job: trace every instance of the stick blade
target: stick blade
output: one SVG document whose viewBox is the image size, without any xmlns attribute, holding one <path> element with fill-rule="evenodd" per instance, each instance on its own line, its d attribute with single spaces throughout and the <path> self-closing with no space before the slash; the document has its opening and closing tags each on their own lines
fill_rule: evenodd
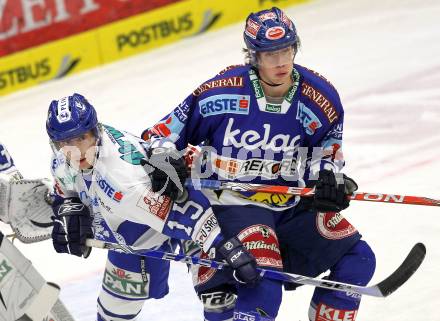
<svg viewBox="0 0 440 321">
<path fill-rule="evenodd" d="M 377 284 L 377 286 L 384 297 L 388 296 L 395 291 L 401 286 L 415 273 L 422 263 L 425 257 L 426 253 L 426 246 L 422 243 L 417 243 L 411 250 L 407 257 L 397 269 L 397 270 L 384 280 Z"/>
</svg>

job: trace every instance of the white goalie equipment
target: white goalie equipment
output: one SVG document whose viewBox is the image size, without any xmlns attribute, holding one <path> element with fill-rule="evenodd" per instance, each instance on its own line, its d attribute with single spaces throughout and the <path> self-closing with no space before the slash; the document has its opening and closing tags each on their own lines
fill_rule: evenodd
<svg viewBox="0 0 440 321">
<path fill-rule="evenodd" d="M 0 220 L 10 225 L 16 237 L 24 243 L 33 243 L 51 238 L 52 224 L 52 210 L 50 204 L 50 197 L 49 192 L 51 191 L 52 185 L 48 179 L 29 179 L 13 180 L 9 175 L 0 174 Z"/>
<path fill-rule="evenodd" d="M 0 321 L 75 321 L 60 299 L 58 298 L 60 289 L 57 285 L 45 281 L 41 274 L 35 269 L 30 261 L 0 232 Z"/>
</svg>

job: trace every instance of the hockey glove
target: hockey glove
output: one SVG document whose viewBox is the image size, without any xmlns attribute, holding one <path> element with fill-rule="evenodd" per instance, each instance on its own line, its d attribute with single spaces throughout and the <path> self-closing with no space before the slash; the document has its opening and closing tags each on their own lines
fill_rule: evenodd
<svg viewBox="0 0 440 321">
<path fill-rule="evenodd" d="M 315 192 L 312 204 L 312 207 L 318 211 L 323 212 L 338 212 L 347 208 L 349 205 L 350 199 L 346 197 L 350 195 L 358 189 L 358 187 L 355 181 L 344 174 L 337 174 L 343 176 L 343 181 L 335 176 L 335 173 L 329 170 L 321 170 L 319 173 L 319 177 L 315 186 Z"/>
<path fill-rule="evenodd" d="M 236 281 L 252 286 L 256 285 L 261 278 L 257 269 L 257 264 L 255 258 L 249 253 L 241 242 L 237 237 L 232 237 L 232 238 L 221 244 L 217 249 L 220 254 L 225 258 L 227 262 L 233 270 L 233 275 Z"/>
<path fill-rule="evenodd" d="M 57 253 L 66 253 L 86 258 L 88 257 L 91 251 L 91 248 L 86 246 L 85 243 L 87 238 L 93 238 L 92 221 L 88 208 L 81 202 L 79 198 L 73 197 L 71 198 L 65 198 L 62 202 L 58 202 L 53 205 L 54 216 L 52 217 L 54 225 L 53 227 L 52 234 L 53 245 Z"/>
<path fill-rule="evenodd" d="M 184 194 L 184 183 L 188 175 L 187 167 L 183 158 L 176 149 L 172 148 L 156 147 L 158 148 L 151 148 L 147 150 L 147 160 L 141 160 L 141 163 L 146 170 L 150 178 L 152 186 L 152 191 L 170 197 L 174 202 Z"/>
</svg>

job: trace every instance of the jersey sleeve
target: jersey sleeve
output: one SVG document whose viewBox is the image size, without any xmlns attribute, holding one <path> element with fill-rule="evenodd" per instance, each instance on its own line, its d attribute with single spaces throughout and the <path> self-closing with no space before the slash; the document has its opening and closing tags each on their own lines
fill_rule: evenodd
<svg viewBox="0 0 440 321">
<path fill-rule="evenodd" d="M 76 173 L 65 163 L 65 159 L 60 155 L 54 154 L 51 161 L 51 173 L 54 180 L 54 184 L 52 194 L 54 200 L 53 204 L 56 205 L 65 198 L 72 197 L 78 197 L 78 193 L 75 191 L 74 184 Z"/>
<path fill-rule="evenodd" d="M 15 166 L 14 162 L 12 158 L 8 152 L 5 146 L 0 142 L 0 173 L 5 174 L 17 180 L 22 178 L 21 174 Z"/>
<path fill-rule="evenodd" d="M 200 126 L 202 118 L 199 111 L 198 104 L 198 97 L 193 92 L 181 103 L 167 115 L 154 125 L 143 132 L 141 137 L 145 140 L 149 140 L 166 137 L 169 140 L 175 144 L 178 150 L 184 150 L 188 144 L 198 145 L 205 140 L 205 137 L 209 137 L 210 125 L 205 122 L 205 126 Z"/>
<path fill-rule="evenodd" d="M 325 169 L 330 170 L 336 172 L 340 172 L 343 168 L 345 164 L 342 149 L 343 121 L 343 113 L 341 113 L 338 118 L 338 120 L 325 135 L 322 139 L 317 145 L 320 150 L 315 161 L 312 156 L 312 162 L 311 166 L 314 168 L 313 172 Z"/>
<path fill-rule="evenodd" d="M 319 120 L 323 127 L 319 129 L 319 134 L 312 136 L 309 142 L 309 149 L 311 152 L 310 160 L 308 168 L 308 179 L 313 180 L 317 179 L 317 175 L 320 170 L 330 170 L 336 173 L 341 172 L 345 164 L 344 158 L 342 150 L 343 136 L 344 110 L 338 94 L 335 89 L 328 94 L 328 98 L 334 111 L 331 115 L 333 117 L 323 117 Z"/>
<path fill-rule="evenodd" d="M 140 224 L 148 225 L 153 229 L 171 238 L 180 239 L 192 240 L 207 250 L 211 247 L 214 241 L 218 239 L 220 232 L 220 228 L 210 206 L 209 202 L 200 191 L 188 190 L 188 200 L 182 203 L 173 203 L 169 197 L 152 192 L 150 186 L 142 184 L 134 187 L 124 195 L 120 203 L 118 211 L 115 209 L 114 214 L 124 219 Z"/>
</svg>

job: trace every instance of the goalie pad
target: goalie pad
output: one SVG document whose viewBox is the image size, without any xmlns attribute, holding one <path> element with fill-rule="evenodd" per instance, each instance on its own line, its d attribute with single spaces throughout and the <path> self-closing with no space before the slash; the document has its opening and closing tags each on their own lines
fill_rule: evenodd
<svg viewBox="0 0 440 321">
<path fill-rule="evenodd" d="M 47 316 L 49 312 L 58 300 L 59 291 L 59 287 L 51 283 L 47 283 L 44 279 L 32 265 L 30 261 L 26 259 L 10 241 L 3 237 L 3 235 L 0 231 L 0 321 L 27 321 L 31 320 L 36 321 L 40 321 Z"/>
<path fill-rule="evenodd" d="M 33 243 L 51 238 L 52 224 L 51 216 L 53 215 L 50 200 L 49 192 L 52 185 L 48 179 L 37 179 L 31 180 L 27 179 L 23 179 L 16 181 L 7 175 L 0 174 L 0 220 L 5 223 L 9 223 L 17 238 L 24 243 Z"/>
</svg>

